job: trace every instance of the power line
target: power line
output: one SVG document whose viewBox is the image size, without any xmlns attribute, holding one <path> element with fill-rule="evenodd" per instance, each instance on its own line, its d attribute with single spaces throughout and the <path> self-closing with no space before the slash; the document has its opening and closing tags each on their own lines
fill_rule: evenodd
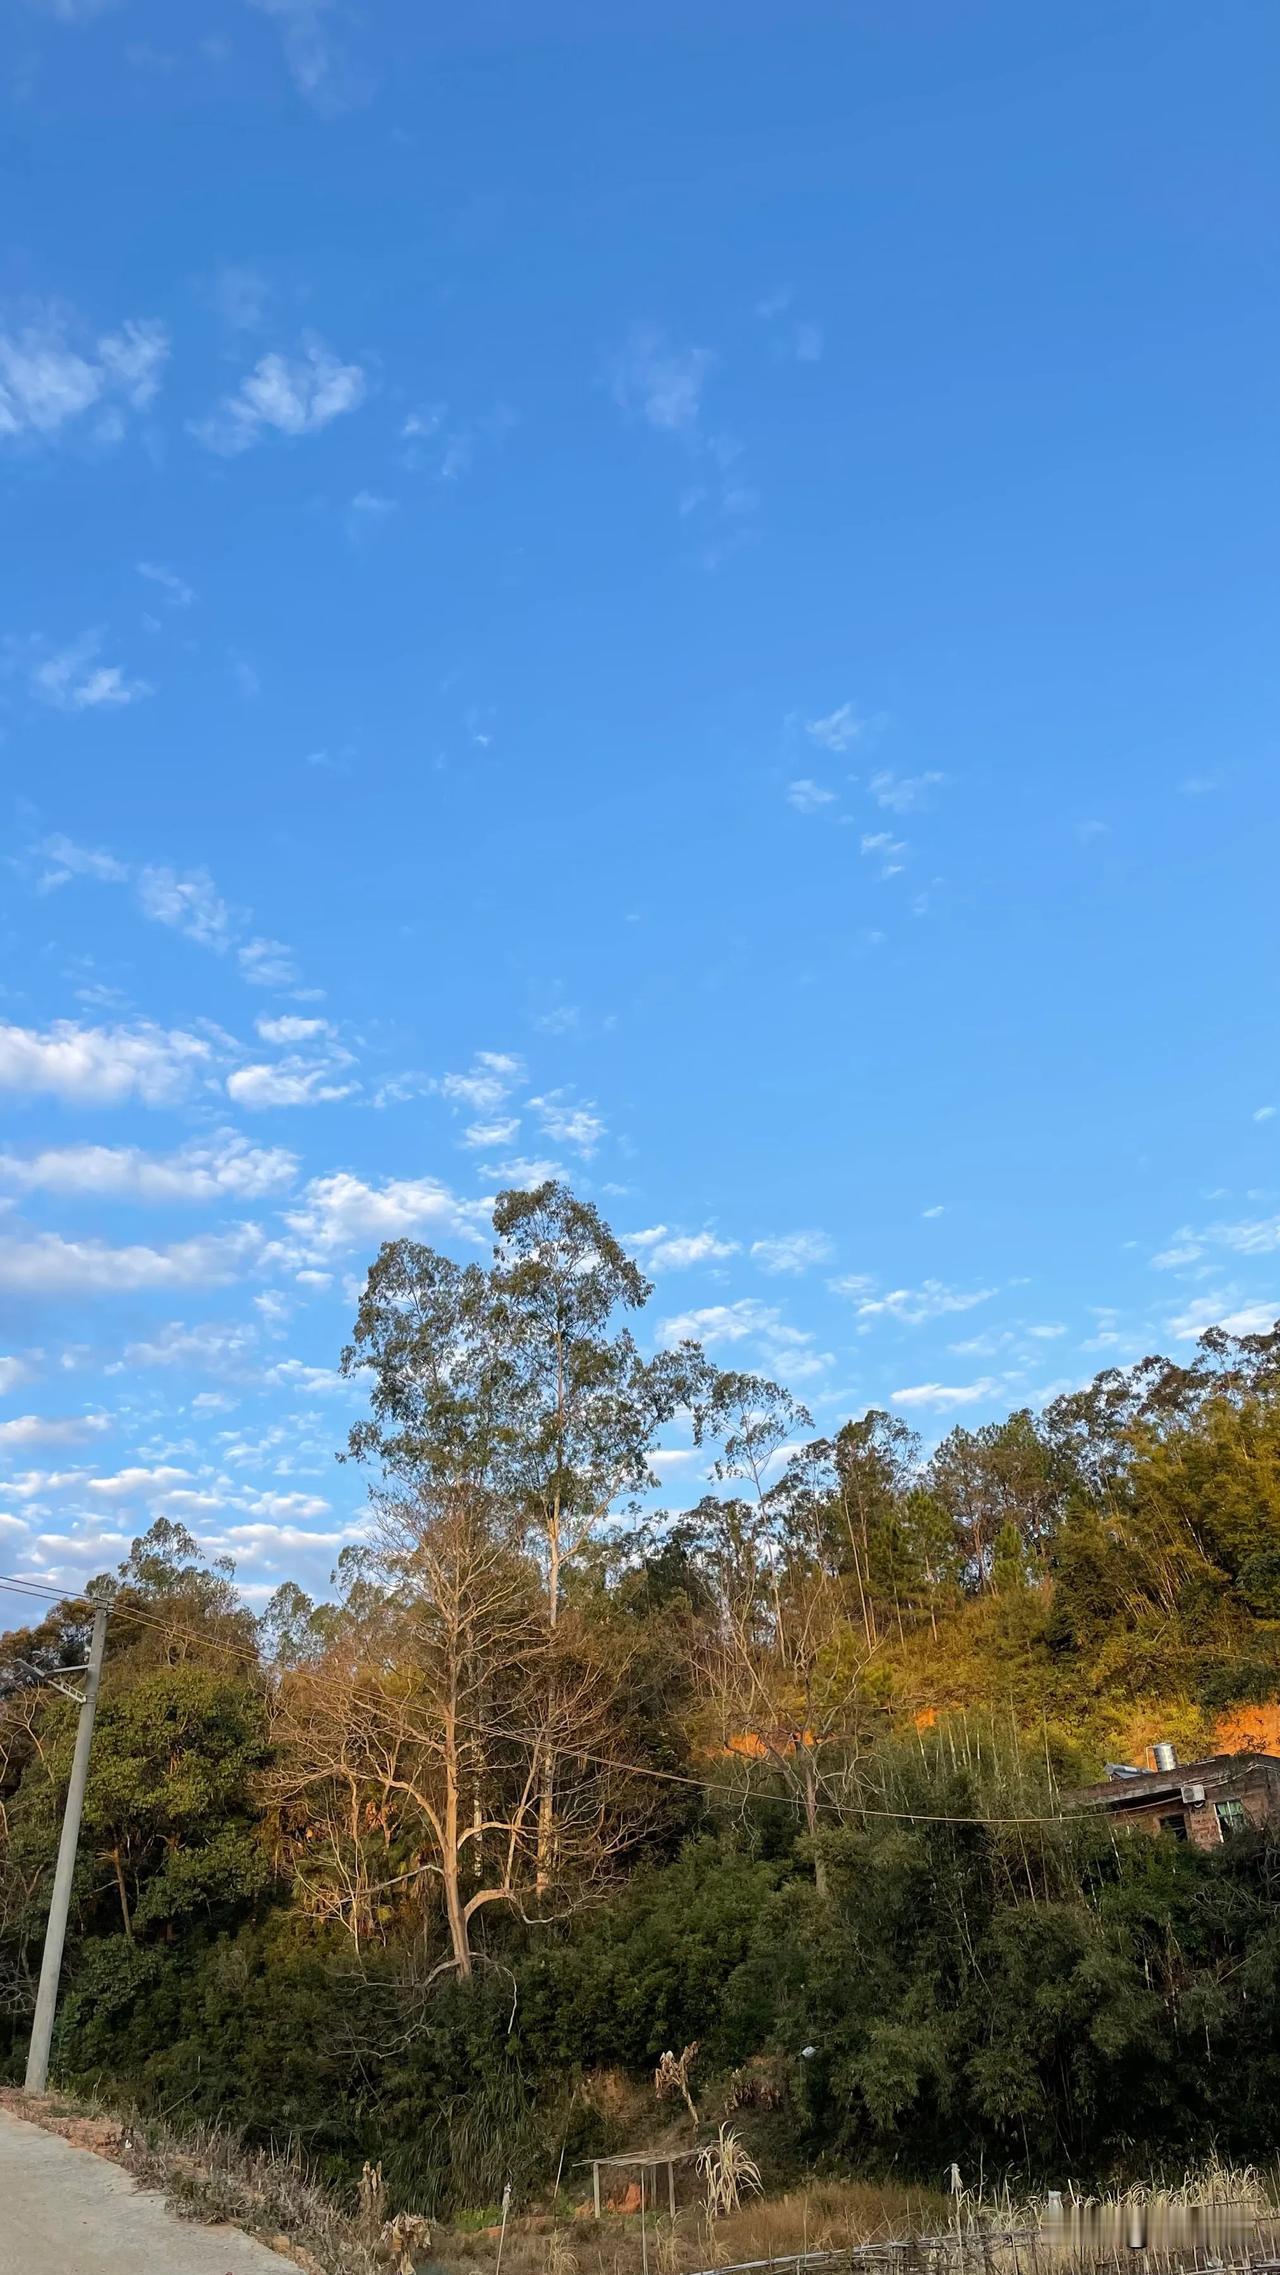
<svg viewBox="0 0 1280 2275">
<path fill-rule="evenodd" d="M 889 1809 L 856 1802 L 848 1804 L 830 1803 L 840 1815 L 903 1823 L 993 1827 L 1058 1825 L 1067 1822 L 1097 1821 L 1097 1812 L 966 1814 Z M 799 1810 L 802 1796 L 764 1793 L 642 1763 L 628 1762 L 578 1749 L 570 1743 L 558 1749 L 572 1758 L 602 1768 L 703 1792 L 722 1795 L 739 1803 L 746 1800 L 769 1806 L 790 1805 Z M 224 1653 L 262 1674 L 262 1659 L 255 1650 L 166 1619 L 129 1604 L 112 1602 L 112 1614 L 166 1636 Z M 505 1737 L 526 1744 L 544 1744 L 546 1733 L 505 1725 L 475 1725 L 478 1736 Z M 307 1682 L 322 1693 L 349 1702 L 350 1692 L 302 1666 L 288 1671 L 297 1680 Z M 43 1584 L 0 1575 L 0 1587 L 62 1602 L 65 1596 Z M 384 1710 L 381 1718 L 386 1726 L 403 1733 L 403 1723 Z"/>
</svg>

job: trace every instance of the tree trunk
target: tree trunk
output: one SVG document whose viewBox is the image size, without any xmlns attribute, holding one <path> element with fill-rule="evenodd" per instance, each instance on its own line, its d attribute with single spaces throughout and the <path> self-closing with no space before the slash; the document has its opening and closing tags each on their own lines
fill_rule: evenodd
<svg viewBox="0 0 1280 2275">
<path fill-rule="evenodd" d="M 473 1971 L 467 1914 L 460 1886 L 460 1778 L 456 1739 L 456 1723 L 450 1713 L 443 1753 L 445 1776 L 445 1801 L 441 1865 L 447 1917 L 454 1959 L 459 1975 L 468 1979 Z"/>
<path fill-rule="evenodd" d="M 828 1880 L 825 1862 L 818 1845 L 819 1826 L 816 1785 L 816 1775 L 811 1747 L 802 1741 L 800 1749 L 802 1764 L 804 1803 L 807 1829 L 814 1846 L 814 1874 L 816 1894 L 825 1900 L 829 1892 Z"/>
<path fill-rule="evenodd" d="M 554 1847 L 554 1798 L 555 1760 L 553 1751 L 549 1745 L 544 1748 L 540 1769 L 535 1893 L 541 1897 L 548 1892 L 551 1882 Z M 552 1513 L 548 1527 L 548 1624 L 553 1636 L 557 1626 L 561 1552 L 559 1511 L 557 1507 Z"/>
<path fill-rule="evenodd" d="M 134 1938 L 120 1851 L 118 1845 L 111 1853 L 122 1915 L 123 1926 L 127 1941 L 132 1945 Z"/>
</svg>

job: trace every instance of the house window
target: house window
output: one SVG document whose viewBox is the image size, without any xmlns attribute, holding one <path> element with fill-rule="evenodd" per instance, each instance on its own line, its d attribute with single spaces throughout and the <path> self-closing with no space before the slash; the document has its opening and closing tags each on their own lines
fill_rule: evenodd
<svg viewBox="0 0 1280 2275">
<path fill-rule="evenodd" d="M 1248 1821 L 1243 1801 L 1236 1798 L 1230 1798 L 1215 1804 L 1216 1813 L 1219 1829 L 1223 1839 L 1231 1834 L 1244 1830 Z"/>
<path fill-rule="evenodd" d="M 1159 1829 L 1176 1839 L 1186 1841 L 1188 1836 L 1185 1814 L 1180 1814 L 1164 1816 L 1159 1819 Z"/>
</svg>

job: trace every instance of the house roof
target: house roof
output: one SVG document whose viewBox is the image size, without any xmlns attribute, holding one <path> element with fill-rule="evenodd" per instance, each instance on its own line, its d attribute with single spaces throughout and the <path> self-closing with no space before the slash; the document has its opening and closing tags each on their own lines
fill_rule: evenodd
<svg viewBox="0 0 1280 2275">
<path fill-rule="evenodd" d="M 1155 1803 L 1165 1798 L 1180 1797 L 1183 1785 L 1196 1784 L 1222 1789 L 1260 1774 L 1280 1778 L 1280 1759 L 1257 1751 L 1216 1755 L 1199 1761 L 1177 1764 L 1173 1769 L 1145 1771 L 1102 1780 L 1078 1790 L 1071 1798 L 1078 1805 L 1117 1809 Z"/>
</svg>

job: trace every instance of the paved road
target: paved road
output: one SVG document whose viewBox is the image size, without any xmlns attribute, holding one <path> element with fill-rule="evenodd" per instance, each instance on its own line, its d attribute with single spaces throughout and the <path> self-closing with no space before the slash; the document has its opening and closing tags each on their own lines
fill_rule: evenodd
<svg viewBox="0 0 1280 2275">
<path fill-rule="evenodd" d="M 122 2167 L 0 2111 L 0 2275 L 298 2275 L 293 2263 L 228 2227 L 214 2228 L 174 2218 L 158 2193 L 140 2189 Z"/>
</svg>

